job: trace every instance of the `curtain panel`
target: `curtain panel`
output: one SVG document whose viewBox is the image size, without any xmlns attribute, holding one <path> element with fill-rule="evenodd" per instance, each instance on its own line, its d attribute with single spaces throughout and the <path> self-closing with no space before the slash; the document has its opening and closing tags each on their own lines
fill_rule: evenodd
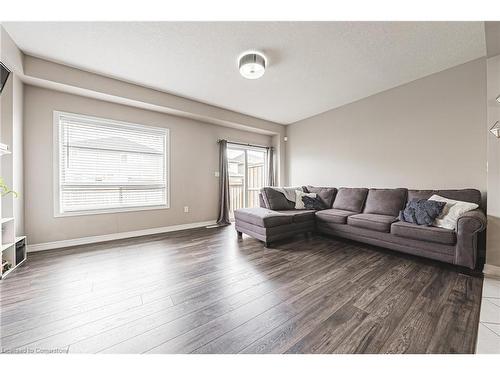
<svg viewBox="0 0 500 375">
<path fill-rule="evenodd" d="M 227 140 L 219 140 L 219 171 L 220 175 L 219 180 L 219 212 L 217 222 L 218 225 L 230 225 L 229 212 L 229 177 L 228 170 L 227 147 Z"/>
<path fill-rule="evenodd" d="M 270 146 L 267 150 L 267 160 L 268 164 L 267 168 L 268 172 L 267 183 L 268 186 L 275 186 L 275 179 L 274 158 L 274 148 Z"/>
</svg>

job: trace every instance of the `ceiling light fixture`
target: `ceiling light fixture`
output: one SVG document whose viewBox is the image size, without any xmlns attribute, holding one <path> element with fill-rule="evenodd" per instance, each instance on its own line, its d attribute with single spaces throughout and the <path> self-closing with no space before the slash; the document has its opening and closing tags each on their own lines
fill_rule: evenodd
<svg viewBox="0 0 500 375">
<path fill-rule="evenodd" d="M 264 54 L 256 51 L 247 51 L 240 55 L 238 59 L 238 65 L 240 73 L 244 78 L 249 79 L 258 79 L 264 75 L 267 64 L 267 59 Z"/>
<path fill-rule="evenodd" d="M 496 99 L 497 102 L 500 103 L 500 94 Z"/>
</svg>

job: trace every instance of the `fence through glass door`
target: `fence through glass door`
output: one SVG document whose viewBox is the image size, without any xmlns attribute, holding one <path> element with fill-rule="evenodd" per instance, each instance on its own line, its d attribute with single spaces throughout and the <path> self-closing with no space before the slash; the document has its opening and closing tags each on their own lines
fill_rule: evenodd
<svg viewBox="0 0 500 375">
<path fill-rule="evenodd" d="M 236 146 L 229 144 L 227 152 L 228 160 L 230 200 L 230 216 L 234 217 L 234 210 L 239 208 L 250 207 L 254 207 L 259 205 L 259 191 L 264 186 L 266 176 L 265 172 L 266 168 L 266 150 L 252 147 Z"/>
</svg>

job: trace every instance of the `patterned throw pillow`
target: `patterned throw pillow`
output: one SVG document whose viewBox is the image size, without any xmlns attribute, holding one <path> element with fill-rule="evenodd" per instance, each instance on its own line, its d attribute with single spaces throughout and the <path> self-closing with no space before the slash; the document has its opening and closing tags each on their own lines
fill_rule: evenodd
<svg viewBox="0 0 500 375">
<path fill-rule="evenodd" d="M 283 193 L 279 191 L 272 187 L 263 187 L 261 191 L 266 207 L 272 210 L 290 210 L 295 208 L 295 202 L 288 200 Z"/>
<path fill-rule="evenodd" d="M 450 199 L 437 195 L 433 195 L 428 199 L 437 201 L 441 203 L 445 203 L 445 207 L 440 214 L 436 219 L 433 224 L 433 226 L 449 229 L 455 230 L 459 217 L 465 213 L 469 211 L 477 209 L 479 207 L 478 204 L 467 202 L 454 200 Z"/>
<path fill-rule="evenodd" d="M 324 209 L 328 208 L 332 208 L 333 202 L 337 193 L 337 189 L 336 188 L 326 187 L 316 187 L 309 185 L 304 187 L 303 188 L 304 191 L 310 193 L 316 193 L 318 198 L 322 203 L 325 206 Z"/>
<path fill-rule="evenodd" d="M 399 218 L 402 221 L 416 224 L 421 225 L 428 226 L 432 225 L 435 219 L 440 215 L 442 211 L 445 206 L 445 202 L 440 202 L 432 200 L 418 199 L 414 199 L 407 203 L 405 210 L 400 211 Z"/>
<path fill-rule="evenodd" d="M 306 208 L 303 201 L 303 197 L 317 198 L 317 194 L 315 193 L 306 193 L 302 191 L 298 190 L 295 190 L 296 198 L 295 205 L 295 209 L 306 209 Z"/>
<path fill-rule="evenodd" d="M 301 198 L 304 204 L 305 208 L 305 209 L 314 210 L 323 210 L 327 208 L 320 197 L 319 196 L 315 198 L 305 196 Z"/>
</svg>

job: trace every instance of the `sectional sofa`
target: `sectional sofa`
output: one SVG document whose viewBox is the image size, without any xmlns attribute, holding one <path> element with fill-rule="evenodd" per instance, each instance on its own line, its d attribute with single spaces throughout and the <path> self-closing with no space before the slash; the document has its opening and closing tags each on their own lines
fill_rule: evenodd
<svg viewBox="0 0 500 375">
<path fill-rule="evenodd" d="M 397 220 L 399 211 L 403 209 L 408 201 L 415 199 L 429 199 L 434 193 L 446 198 L 482 205 L 480 191 L 473 189 L 451 190 L 414 190 L 402 188 L 397 189 L 337 188 L 321 188 L 308 186 L 301 188 L 306 192 L 316 192 L 328 208 L 320 211 L 308 210 L 295 210 L 295 203 L 286 199 L 285 195 L 272 188 L 263 188 L 260 197 L 260 207 L 239 209 L 235 211 L 235 226 L 239 236 L 243 233 L 262 241 L 268 246 L 273 241 L 290 237 L 299 233 L 317 232 L 358 241 L 402 252 L 420 256 L 473 269 L 478 265 L 478 237 L 486 227 L 486 217 L 480 208 L 466 213 L 460 217 L 454 230 L 431 226 L 422 226 Z"/>
</svg>

